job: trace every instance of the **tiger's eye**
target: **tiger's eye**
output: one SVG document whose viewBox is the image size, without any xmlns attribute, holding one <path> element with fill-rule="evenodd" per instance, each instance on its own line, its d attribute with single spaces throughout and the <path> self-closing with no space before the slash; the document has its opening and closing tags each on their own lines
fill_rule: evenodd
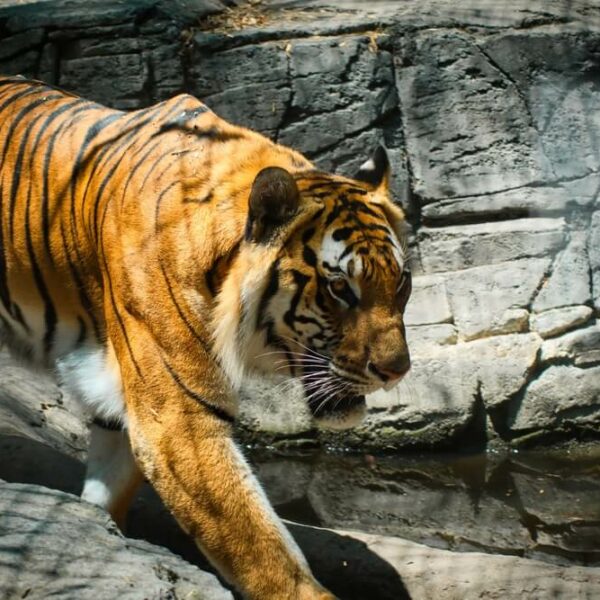
<svg viewBox="0 0 600 600">
<path fill-rule="evenodd" d="M 343 294 L 347 287 L 347 283 L 342 279 L 335 279 L 330 283 L 331 289 L 335 294 Z"/>
<path fill-rule="evenodd" d="M 346 280 L 342 278 L 336 278 L 328 281 L 328 288 L 331 295 L 338 300 L 342 302 L 350 308 L 354 307 L 358 304 L 358 300 L 352 289 Z"/>
</svg>

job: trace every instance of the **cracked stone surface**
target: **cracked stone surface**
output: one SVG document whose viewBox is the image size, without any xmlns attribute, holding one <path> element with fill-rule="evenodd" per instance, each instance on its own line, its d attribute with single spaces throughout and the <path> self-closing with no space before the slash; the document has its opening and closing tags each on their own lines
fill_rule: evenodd
<svg viewBox="0 0 600 600">
<path fill-rule="evenodd" d="M 528 326 L 528 315 L 527 308 L 550 265 L 550 260 L 546 258 L 532 258 L 491 265 L 481 266 L 455 272 L 447 276 L 446 283 L 451 307 L 459 333 L 465 340 L 473 339 L 495 335 L 525 331 Z"/>
<path fill-rule="evenodd" d="M 33 76 L 121 109 L 140 108 L 182 92 L 194 93 L 225 118 L 260 131 L 307 154 L 319 167 L 351 175 L 381 141 L 387 146 L 393 167 L 391 189 L 408 214 L 414 290 L 406 318 L 413 353 L 416 391 L 408 401 L 404 390 L 374 398 L 370 424 L 347 438 L 349 444 L 363 439 L 389 447 L 469 443 L 459 433 L 479 422 L 480 434 L 501 435 L 506 443 L 517 444 L 530 438 L 533 416 L 527 417 L 527 430 L 511 428 L 511 417 L 496 408 L 510 404 L 512 410 L 528 390 L 541 378 L 550 386 L 547 366 L 562 367 L 581 392 L 581 418 L 572 410 L 567 437 L 589 432 L 590 399 L 598 391 L 586 373 L 600 363 L 600 341 L 593 336 L 582 351 L 546 343 L 588 328 L 600 314 L 600 91 L 600 8 L 595 3 L 560 0 L 513 0 L 510 5 L 484 0 L 421 0 L 362 2 L 355 0 L 262 0 L 249 8 L 247 3 L 221 0 L 47 0 L 25 4 L 4 2 L 0 10 L 0 72 Z M 299 445 L 322 440 L 309 426 L 299 388 L 249 383 L 241 406 L 244 429 L 252 440 L 266 432 L 271 440 Z M 452 367 L 478 358 L 467 351 L 469 341 L 490 340 L 490 346 L 531 333 L 546 340 L 542 347 L 543 366 L 531 362 L 529 352 L 515 354 L 525 361 L 514 387 L 487 367 L 460 384 Z M 559 413 L 552 420 L 547 413 L 536 428 L 541 440 L 565 429 Z M 480 420 L 475 406 L 483 393 L 488 416 Z M 427 363 L 440 353 L 448 362 L 436 370 Z M 561 380 L 553 377 L 553 397 L 561 396 Z M 448 387 L 448 409 L 439 410 Z M 461 365 L 461 373 L 478 371 Z"/>
<path fill-rule="evenodd" d="M 549 338 L 554 337 L 586 323 L 593 316 L 593 311 L 591 307 L 587 306 L 571 306 L 567 307 L 552 309 L 536 314 L 532 314 L 530 318 L 530 327 L 532 331 L 536 331 L 544 338 Z"/>
<path fill-rule="evenodd" d="M 411 296 L 411 301 L 407 307 L 405 318 L 406 324 L 410 326 L 441 323 L 446 323 L 452 321 L 452 315 L 448 301 L 446 288 L 444 278 L 437 276 L 423 276 L 413 278 L 413 290 Z"/>
<path fill-rule="evenodd" d="M 569 243 L 563 252 L 557 257 L 550 276 L 539 291 L 532 305 L 533 312 L 573 305 L 591 304 L 591 293 L 590 268 L 587 253 L 587 232 L 573 232 Z"/>
<path fill-rule="evenodd" d="M 544 426 L 552 426 L 557 430 L 572 427 L 578 423 L 582 427 L 586 427 L 594 431 L 600 424 L 600 416 L 598 409 L 600 394 L 600 367 L 578 368 L 562 365 L 556 365 L 549 367 L 530 383 L 520 404 L 509 418 L 511 428 L 518 431 L 535 431 Z"/>
<path fill-rule="evenodd" d="M 567 333 L 559 337 L 547 340 L 543 343 L 541 351 L 541 360 L 545 362 L 549 362 L 561 360 L 571 360 L 576 361 L 590 354 L 596 354 L 600 340 L 600 326 L 597 321 L 590 326 Z"/>
<path fill-rule="evenodd" d="M 131 600 L 167 598 L 197 600 L 233 600 L 233 595 L 221 585 L 214 575 L 204 572 L 163 548 L 138 540 L 124 538 L 105 511 L 72 495 L 35 485 L 0 482 L 0 594 L 4 598 L 49 598 L 92 600 L 117 597 Z"/>
<path fill-rule="evenodd" d="M 424 271 L 430 273 L 460 270 L 477 266 L 495 264 L 530 257 L 551 255 L 564 245 L 564 221 L 560 219 L 537 218 L 533 219 L 524 218 L 499 222 L 436 228 L 422 227 L 419 233 L 421 262 Z"/>
</svg>

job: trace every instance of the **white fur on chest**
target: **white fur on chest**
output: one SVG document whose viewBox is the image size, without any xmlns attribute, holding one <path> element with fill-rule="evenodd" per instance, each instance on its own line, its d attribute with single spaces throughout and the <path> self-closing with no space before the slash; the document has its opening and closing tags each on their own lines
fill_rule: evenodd
<svg viewBox="0 0 600 600">
<path fill-rule="evenodd" d="M 110 420 L 118 420 L 125 423 L 126 414 L 119 374 L 107 360 L 107 349 L 99 346 L 87 346 L 71 351 L 56 361 L 56 370 L 60 383 L 94 416 Z"/>
</svg>

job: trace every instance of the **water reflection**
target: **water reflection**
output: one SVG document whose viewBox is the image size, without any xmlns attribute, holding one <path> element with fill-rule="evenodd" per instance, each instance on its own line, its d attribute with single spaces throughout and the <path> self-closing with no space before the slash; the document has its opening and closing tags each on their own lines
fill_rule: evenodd
<svg viewBox="0 0 600 600">
<path fill-rule="evenodd" d="M 491 454 L 467 456 L 435 455 L 413 456 L 334 455 L 325 453 L 283 456 L 264 451 L 253 451 L 251 457 L 256 471 L 281 517 L 304 523 L 342 529 L 351 529 L 397 536 L 434 546 L 459 551 L 479 551 L 517 555 L 566 564 L 600 565 L 600 446 L 576 451 L 531 452 L 501 456 Z M 36 442 L 18 438 L 0 436 L 0 478 L 12 482 L 35 483 L 79 494 L 84 470 L 80 463 Z M 182 533 L 149 487 L 145 486 L 129 514 L 129 535 L 167 546 L 197 565 L 203 561 L 190 539 Z"/>
<path fill-rule="evenodd" d="M 510 455 L 373 457 L 319 455 L 298 457 L 274 457 L 262 452 L 254 455 L 256 469 L 279 513 L 285 518 L 327 527 L 352 529 L 399 536 L 437 547 L 460 551 L 479 551 L 519 555 L 560 563 L 600 564 L 600 450 L 588 448 L 580 451 L 532 452 Z"/>
</svg>

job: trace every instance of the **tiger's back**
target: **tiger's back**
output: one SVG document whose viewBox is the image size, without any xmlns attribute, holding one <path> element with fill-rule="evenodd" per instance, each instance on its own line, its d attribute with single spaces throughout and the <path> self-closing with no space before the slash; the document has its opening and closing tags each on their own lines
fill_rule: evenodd
<svg viewBox="0 0 600 600">
<path fill-rule="evenodd" d="M 259 150 L 256 146 L 260 137 L 242 128 L 234 128 L 236 133 L 219 130 L 227 126 L 192 96 L 182 95 L 144 110 L 126 113 L 110 109 L 40 83 L 16 78 L 0 79 L 0 148 L 2 160 L 0 170 L 0 319 L 1 335 L 11 348 L 30 361 L 52 366 L 56 360 L 79 348 L 102 345 L 105 341 L 104 305 L 110 247 L 116 240 L 103 238 L 110 227 L 106 222 L 111 212 L 125 211 L 132 196 L 143 203 L 145 193 L 151 197 L 148 210 L 154 210 L 156 192 L 166 192 L 176 170 L 180 179 L 182 155 L 190 151 L 188 138 L 168 134 L 186 126 L 189 121 L 205 112 L 211 113 L 204 133 L 196 137 L 206 145 L 220 137 L 224 140 L 229 134 L 228 154 L 251 155 Z M 210 156 L 196 162 L 194 170 L 197 178 L 205 177 L 208 189 L 218 188 L 221 178 L 218 153 L 213 148 Z M 205 248 L 210 247 L 212 231 L 207 222 Z M 118 208 L 112 208 L 117 196 L 122 196 Z M 202 202 L 201 198 L 188 198 L 189 203 Z M 196 143 L 195 153 L 204 151 Z M 215 241 L 217 247 L 227 242 Z"/>
</svg>

